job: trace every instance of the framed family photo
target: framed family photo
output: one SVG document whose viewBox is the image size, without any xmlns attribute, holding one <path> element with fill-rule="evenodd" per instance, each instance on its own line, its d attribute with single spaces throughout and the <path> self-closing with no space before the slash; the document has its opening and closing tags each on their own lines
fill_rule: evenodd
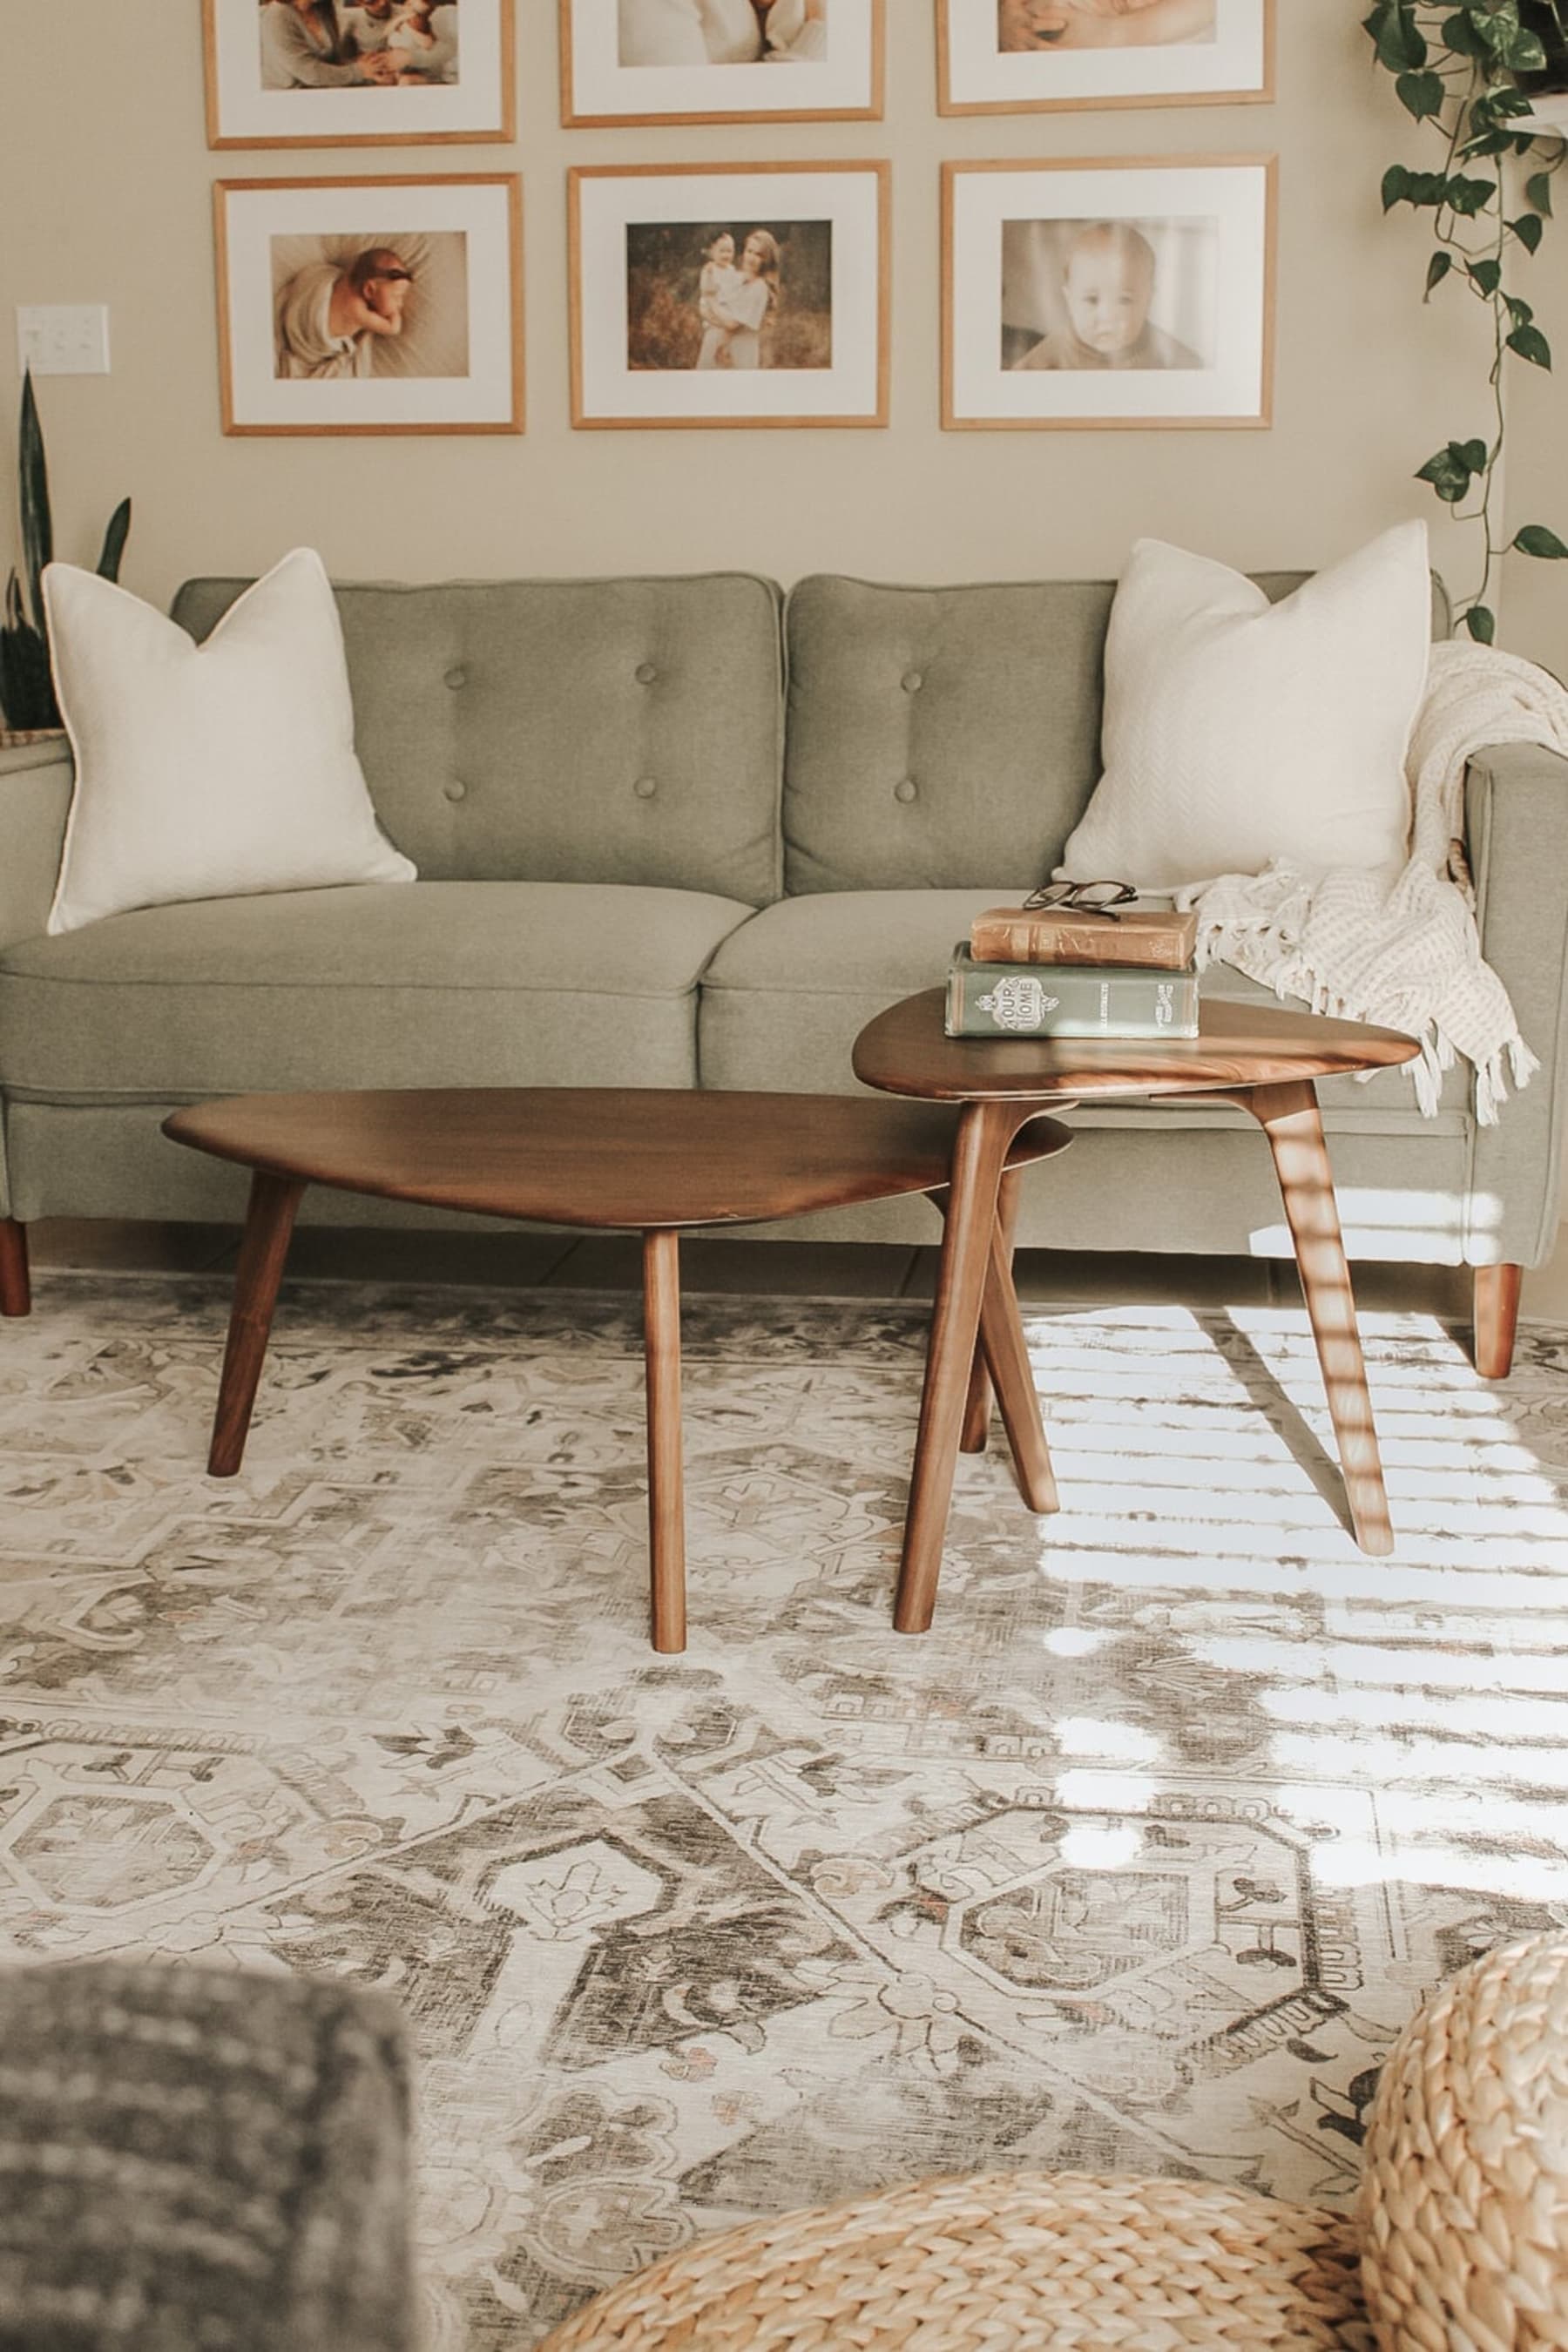
<svg viewBox="0 0 1568 2352">
<path fill-rule="evenodd" d="M 215 149 L 470 142 L 510 142 L 515 136 L 514 0 L 202 0 L 208 142 Z"/>
<path fill-rule="evenodd" d="M 559 0 L 563 123 L 570 128 L 636 123 L 879 119 L 883 111 L 886 0 Z"/>
<path fill-rule="evenodd" d="M 1272 156 L 950 163 L 943 170 L 943 425 L 946 428 L 1265 426 L 1271 415 L 1276 162 Z"/>
<path fill-rule="evenodd" d="M 943 115 L 1271 100 L 1274 95 L 1275 0 L 938 0 L 939 111 Z"/>
<path fill-rule="evenodd" d="M 889 348 L 889 164 L 815 161 L 763 165 L 585 166 L 569 173 L 573 423 L 576 427 L 879 426 L 887 424 Z"/>
<path fill-rule="evenodd" d="M 521 432 L 523 423 L 520 180 L 513 174 L 228 181 L 215 188 L 223 430 L 232 436 Z"/>
</svg>

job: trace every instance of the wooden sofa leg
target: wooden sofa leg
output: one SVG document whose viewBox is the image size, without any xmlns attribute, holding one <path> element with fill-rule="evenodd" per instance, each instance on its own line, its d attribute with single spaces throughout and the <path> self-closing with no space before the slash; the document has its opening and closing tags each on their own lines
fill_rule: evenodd
<svg viewBox="0 0 1568 2352">
<path fill-rule="evenodd" d="M 1511 1370 L 1523 1269 L 1519 1264 L 1506 1263 L 1475 1268 L 1473 1278 L 1474 1358 L 1479 1373 L 1487 1380 L 1505 1379 Z"/>
<path fill-rule="evenodd" d="M 30 1313 L 30 1286 L 26 1226 L 11 1218 L 0 1218 L 0 1317 L 25 1317 Z"/>
</svg>

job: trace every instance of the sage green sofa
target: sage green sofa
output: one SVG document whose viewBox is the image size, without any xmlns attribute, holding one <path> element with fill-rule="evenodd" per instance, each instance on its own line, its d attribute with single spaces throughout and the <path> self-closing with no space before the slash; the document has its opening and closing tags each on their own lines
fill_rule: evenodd
<svg viewBox="0 0 1568 2352">
<path fill-rule="evenodd" d="M 938 979 L 972 915 L 1047 876 L 1097 778 L 1100 662 L 1112 583 L 1047 583 L 907 589 L 816 576 L 784 594 L 768 580 L 739 575 L 341 589 L 360 754 L 384 827 L 419 868 L 418 882 L 203 902 L 127 913 L 56 940 L 44 935 L 72 780 L 63 747 L 0 752 L 0 1224 L 14 1308 L 26 1303 L 25 1225 L 48 1216 L 236 1220 L 243 1209 L 244 1174 L 165 1141 L 159 1122 L 175 1106 L 235 1091 L 316 1087 L 547 1084 L 852 1091 L 851 1040 L 880 1007 Z M 1564 1083 L 1568 764 L 1543 751 L 1509 746 L 1476 759 L 1466 803 L 1486 945 L 1545 1068 L 1491 1129 L 1475 1124 L 1463 1072 L 1450 1074 L 1436 1118 L 1422 1118 L 1403 1074 L 1326 1083 L 1321 1094 L 1352 1255 L 1491 1268 L 1538 1264 L 1555 1238 Z M 1019 1242 L 1076 1250 L 1289 1253 L 1270 1162 L 1251 1122 L 1228 1109 L 1162 1106 L 1079 1111 L 1074 1152 L 1033 1172 L 1024 1193 Z M 906 1200 L 780 1225 L 779 1237 L 931 1240 L 930 1208 Z M 433 1223 L 433 1212 L 314 1191 L 304 1213 L 324 1221 Z M 179 592 L 174 615 L 200 638 L 244 583 L 198 579 Z M 1207 983 L 1227 996 L 1263 993 L 1223 968 Z"/>
</svg>

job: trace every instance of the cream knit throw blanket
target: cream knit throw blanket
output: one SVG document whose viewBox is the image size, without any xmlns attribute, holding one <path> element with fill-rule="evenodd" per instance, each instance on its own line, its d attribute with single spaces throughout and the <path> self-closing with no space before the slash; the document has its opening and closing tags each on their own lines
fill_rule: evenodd
<svg viewBox="0 0 1568 2352">
<path fill-rule="evenodd" d="M 1519 740 L 1542 745 L 1568 757 L 1568 693 L 1548 673 L 1526 660 L 1481 645 L 1452 640 L 1433 646 L 1426 688 L 1406 757 L 1414 805 L 1410 856 L 1404 868 L 1331 869 L 1315 881 L 1278 862 L 1257 876 L 1229 875 L 1177 895 L 1199 913 L 1198 963 L 1222 961 L 1321 1013 L 1390 1026 L 1421 1039 L 1422 1054 L 1409 1066 L 1422 1112 L 1436 1114 L 1444 1074 L 1459 1055 L 1474 1066 L 1476 1118 L 1491 1126 L 1506 1096 L 1505 1071 L 1521 1088 L 1540 1064 L 1520 1034 L 1506 989 L 1480 955 L 1473 887 L 1461 842 L 1463 787 L 1467 761 L 1482 747 Z"/>
</svg>

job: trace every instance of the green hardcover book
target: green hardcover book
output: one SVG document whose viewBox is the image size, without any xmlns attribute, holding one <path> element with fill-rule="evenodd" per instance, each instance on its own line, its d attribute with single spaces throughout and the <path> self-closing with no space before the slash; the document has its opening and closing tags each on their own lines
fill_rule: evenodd
<svg viewBox="0 0 1568 2352">
<path fill-rule="evenodd" d="M 1131 1038 L 1192 1038 L 1198 1034 L 1199 986 L 1196 975 L 1131 967 L 976 963 L 964 941 L 954 950 L 947 993 L 945 1033 L 951 1036 L 1045 1036 Z"/>
</svg>

